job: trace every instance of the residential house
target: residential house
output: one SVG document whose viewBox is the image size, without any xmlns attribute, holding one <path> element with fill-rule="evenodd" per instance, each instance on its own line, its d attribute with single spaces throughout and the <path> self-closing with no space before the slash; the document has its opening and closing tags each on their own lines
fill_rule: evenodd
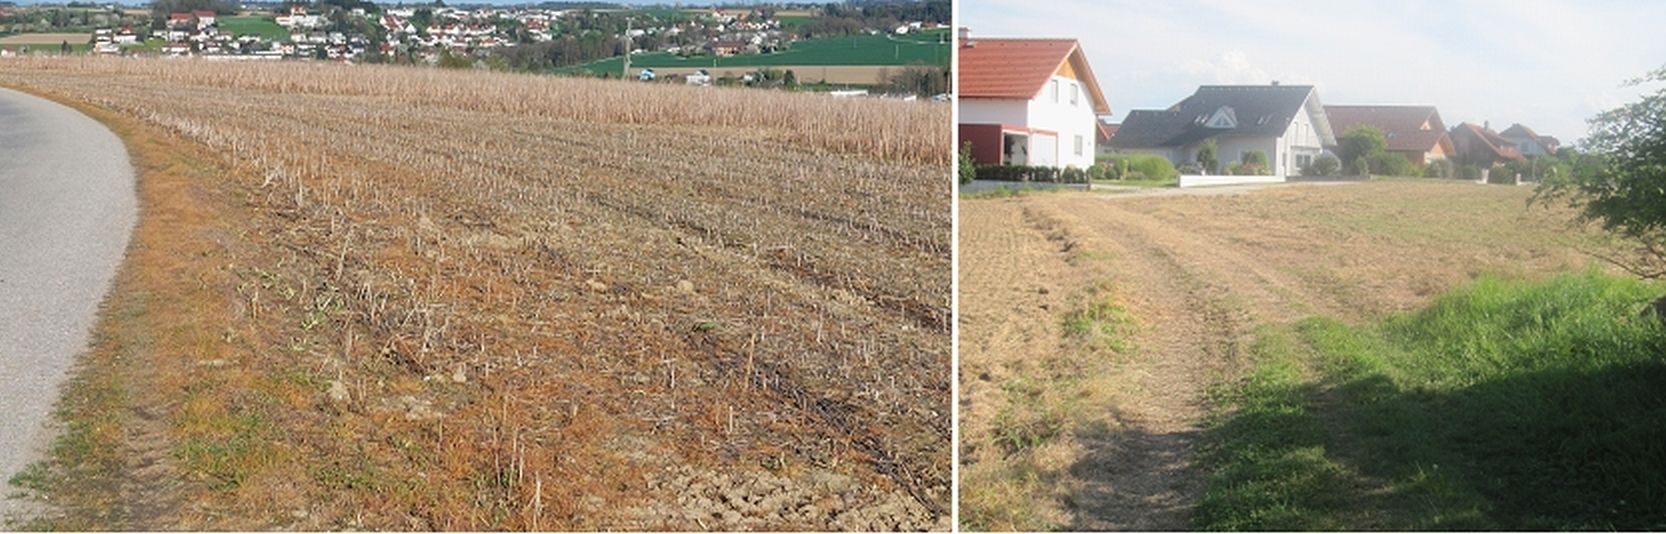
<svg viewBox="0 0 1666 534">
<path fill-rule="evenodd" d="M 1239 161 L 1252 150 L 1266 154 L 1270 175 L 1277 177 L 1291 176 L 1337 143 L 1330 122 L 1313 86 L 1281 85 L 1275 82 L 1270 85 L 1224 85 L 1202 86 L 1191 96 L 1165 110 L 1133 110 L 1125 117 L 1110 144 L 1116 152 L 1156 154 L 1165 157 L 1178 166 L 1195 163 L 1197 150 L 1204 141 L 1214 139 L 1217 146 L 1216 156 L 1223 168 L 1230 162 Z"/>
<path fill-rule="evenodd" d="M 1095 163 L 1098 115 L 1110 115 L 1109 105 L 1077 39 L 974 38 L 963 28 L 959 40 L 959 139 L 972 144 L 972 158 L 981 165 L 1030 165 L 1063 168 L 1087 168 Z"/>
<path fill-rule="evenodd" d="M 698 69 L 692 74 L 686 76 L 685 81 L 688 85 L 707 86 L 711 85 L 712 82 L 712 78 L 706 69 Z"/>
<path fill-rule="evenodd" d="M 196 22 L 191 13 L 187 12 L 175 12 L 170 14 L 166 25 L 169 30 L 181 30 L 196 29 Z"/>
<path fill-rule="evenodd" d="M 1107 154 L 1111 153 L 1112 149 L 1110 142 L 1115 136 L 1121 125 L 1118 123 L 1111 123 L 1100 121 L 1097 124 L 1098 134 L 1096 138 L 1096 145 L 1098 154 Z"/>
<path fill-rule="evenodd" d="M 1333 131 L 1340 137 L 1356 127 L 1371 126 L 1383 132 L 1386 142 L 1386 151 L 1399 154 L 1415 165 L 1426 165 L 1429 161 L 1452 158 L 1455 154 L 1451 138 L 1435 107 L 1428 106 L 1374 105 L 1349 105 L 1343 106 L 1330 105 L 1324 107 Z"/>
<path fill-rule="evenodd" d="M 1485 124 L 1480 126 L 1468 123 L 1461 123 L 1449 133 L 1455 148 L 1458 162 L 1487 167 L 1509 161 L 1518 161 L 1526 159 L 1513 142 L 1503 137 Z"/>
<path fill-rule="evenodd" d="M 216 26 L 217 22 L 216 13 L 210 10 L 196 10 L 192 12 L 192 16 L 196 19 L 197 29 L 201 30 L 211 27 Z"/>
<path fill-rule="evenodd" d="M 1533 157 L 1548 155 L 1553 155 L 1559 146 L 1559 141 L 1552 137 L 1539 135 L 1533 130 L 1517 122 L 1497 135 L 1514 144 L 1515 148 L 1524 156 Z"/>
</svg>

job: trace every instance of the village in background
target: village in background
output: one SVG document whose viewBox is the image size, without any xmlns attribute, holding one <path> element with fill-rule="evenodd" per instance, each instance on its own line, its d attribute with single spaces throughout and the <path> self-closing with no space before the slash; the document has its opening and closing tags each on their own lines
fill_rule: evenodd
<svg viewBox="0 0 1666 534">
<path fill-rule="evenodd" d="M 1134 184 L 1184 187 L 1384 176 L 1447 178 L 1519 185 L 1570 174 L 1578 154 L 1556 138 L 1519 123 L 1462 123 L 1448 127 L 1434 103 L 1398 104 L 1365 103 L 1323 104 L 1319 87 L 1269 81 L 1263 85 L 1204 85 L 1166 109 L 1113 111 L 1091 69 L 1079 41 L 1069 38 L 985 38 L 960 29 L 960 132 L 963 154 L 962 182 L 1033 182 L 1086 185 Z"/>
<path fill-rule="evenodd" d="M 21 5 L 0 1 L 0 58 L 31 54 L 92 54 L 118 56 L 199 57 L 214 60 L 317 60 L 350 63 L 397 63 L 640 80 L 647 82 L 817 90 L 840 96 L 883 96 L 947 100 L 951 5 L 950 1 L 875 0 L 826 4 L 794 3 L 736 7 L 634 6 L 594 2 L 550 2 L 512 6 L 382 3 L 360 0 L 231 3 L 212 0 L 160 0 L 144 5 L 81 2 Z"/>
</svg>

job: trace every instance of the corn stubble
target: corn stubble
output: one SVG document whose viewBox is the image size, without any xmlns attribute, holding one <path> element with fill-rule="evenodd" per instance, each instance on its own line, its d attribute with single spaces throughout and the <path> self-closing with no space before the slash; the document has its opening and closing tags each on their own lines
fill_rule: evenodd
<svg viewBox="0 0 1666 534">
<path fill-rule="evenodd" d="M 644 85 L 479 72 L 302 63 L 240 64 L 99 58 L 29 58 L 0 62 L 0 82 L 101 107 L 214 150 L 225 182 L 244 203 L 237 252 L 224 259 L 234 317 L 224 318 L 232 366 L 195 366 L 194 374 L 245 373 L 251 391 L 197 394 L 165 416 L 184 422 L 205 402 L 242 426 L 185 435 L 192 426 L 176 421 L 172 461 L 188 479 L 177 501 L 199 503 L 163 516 L 174 525 L 201 528 L 946 529 L 949 477 L 949 120 L 944 105 L 840 100 L 813 95 Z"/>
</svg>

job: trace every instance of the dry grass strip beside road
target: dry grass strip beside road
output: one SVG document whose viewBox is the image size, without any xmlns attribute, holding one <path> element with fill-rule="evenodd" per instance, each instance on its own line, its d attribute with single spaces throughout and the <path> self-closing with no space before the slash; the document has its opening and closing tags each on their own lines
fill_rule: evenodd
<svg viewBox="0 0 1666 534">
<path fill-rule="evenodd" d="M 182 486 L 203 482 L 184 476 L 207 461 L 216 462 L 219 472 L 234 473 L 245 468 L 252 455 L 227 453 L 212 459 L 175 457 L 174 445 L 183 439 L 206 439 L 239 429 L 210 398 L 249 383 L 240 367 L 222 365 L 230 351 L 232 296 L 219 289 L 229 286 L 232 275 L 225 262 L 248 214 L 240 212 L 211 156 L 202 149 L 134 121 L 92 106 L 59 100 L 105 123 L 124 140 L 135 165 L 142 212 L 123 266 L 103 306 L 91 346 L 64 392 L 57 410 L 66 427 L 51 449 L 51 458 L 29 469 L 17 482 L 50 497 L 57 515 L 40 519 L 30 527 L 76 530 L 140 528 L 173 523 L 178 517 Z M 185 416 L 174 422 L 175 399 L 186 399 Z"/>
</svg>

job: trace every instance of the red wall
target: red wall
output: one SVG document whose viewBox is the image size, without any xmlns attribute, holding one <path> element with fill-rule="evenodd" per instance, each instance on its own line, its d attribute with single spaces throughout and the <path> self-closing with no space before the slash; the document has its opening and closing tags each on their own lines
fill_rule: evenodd
<svg viewBox="0 0 1666 534">
<path fill-rule="evenodd" d="M 1001 125 L 995 124 L 959 124 L 960 143 L 972 142 L 972 155 L 975 162 L 980 165 L 1000 165 L 1003 146 L 1003 137 Z"/>
</svg>

